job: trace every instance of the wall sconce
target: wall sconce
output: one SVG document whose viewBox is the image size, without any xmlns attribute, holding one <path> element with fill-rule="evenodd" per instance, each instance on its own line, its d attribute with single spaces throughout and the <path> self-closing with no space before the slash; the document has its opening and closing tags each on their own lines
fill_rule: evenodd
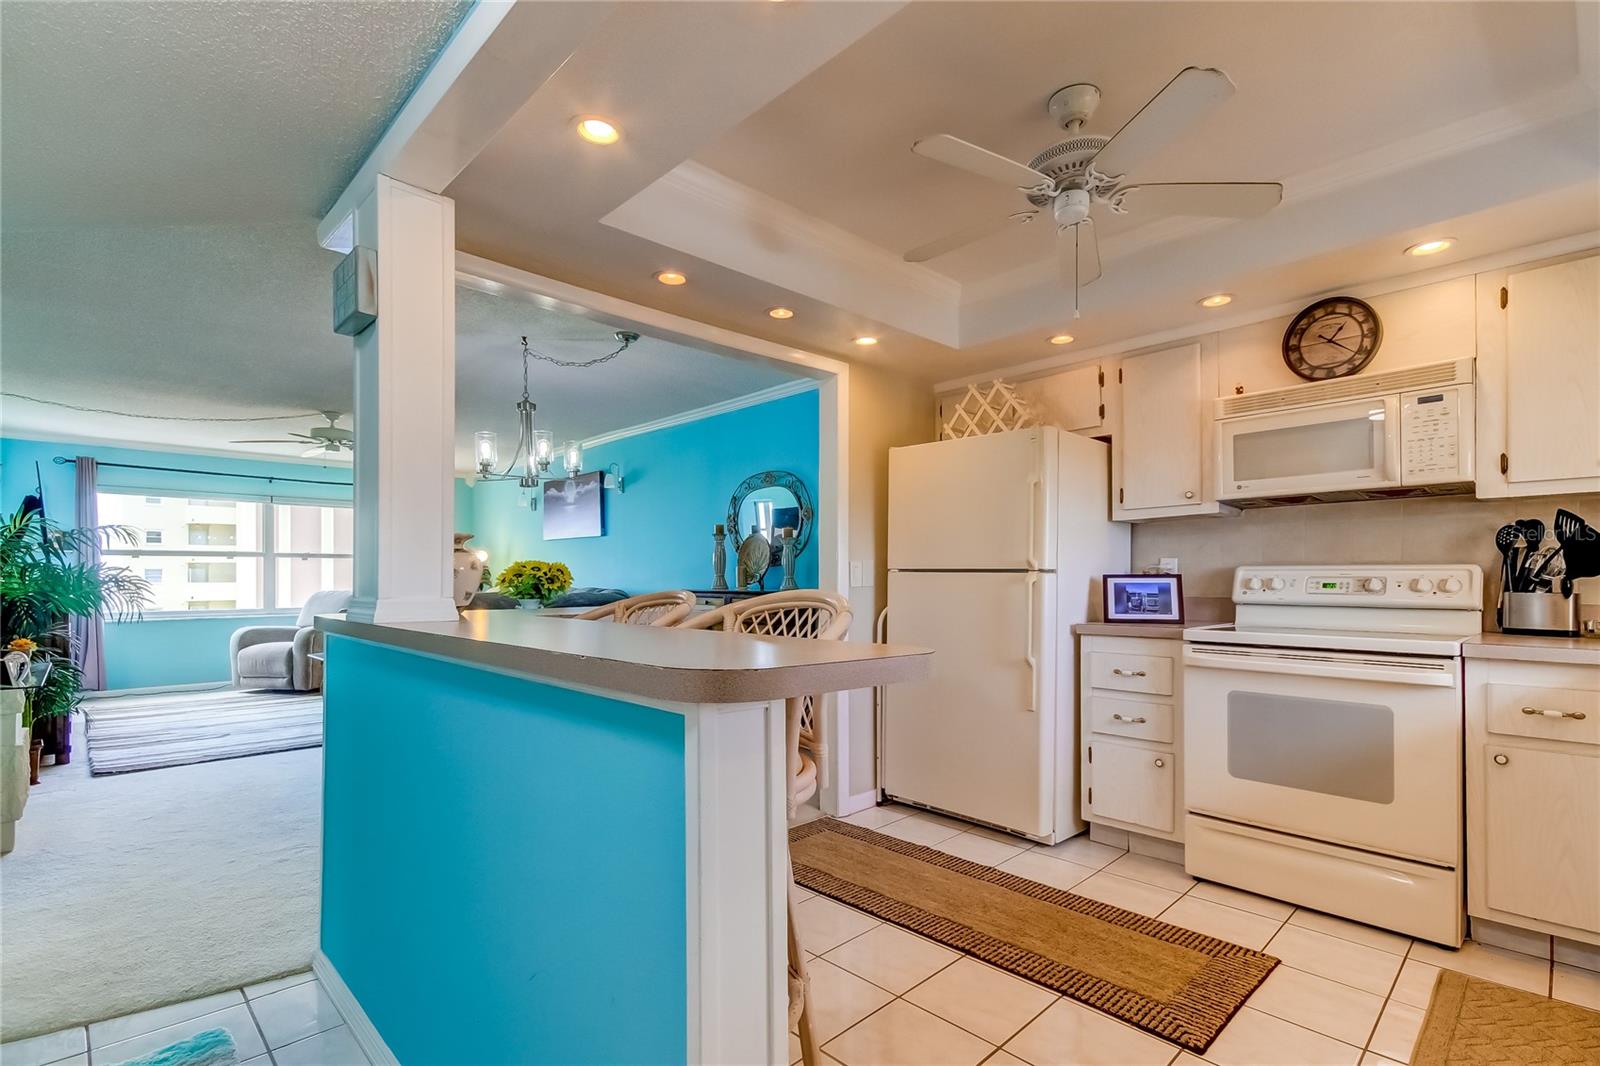
<svg viewBox="0 0 1600 1066">
<path fill-rule="evenodd" d="M 604 488 L 613 490 L 619 493 L 624 493 L 624 478 L 618 463 L 611 463 L 605 472 L 602 483 Z"/>
</svg>

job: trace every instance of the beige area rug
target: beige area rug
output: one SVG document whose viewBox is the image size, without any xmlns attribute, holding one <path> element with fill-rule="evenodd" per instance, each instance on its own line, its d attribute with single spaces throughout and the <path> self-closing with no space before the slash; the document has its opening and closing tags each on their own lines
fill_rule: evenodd
<svg viewBox="0 0 1600 1066">
<path fill-rule="evenodd" d="M 1600 1012 L 1444 969 L 1440 972 L 1410 1061 L 1415 1066 L 1600 1066 Z"/>
<path fill-rule="evenodd" d="M 84 704 L 90 770 L 96 776 L 176 766 L 321 746 L 323 733 L 322 695 L 261 691 L 221 690 L 102 698 Z"/>
<path fill-rule="evenodd" d="M 18 824 L 16 848 L 0 859 L 0 1041 L 7 1041 L 198 997 L 308 968 L 317 944 L 320 874 L 322 763 L 320 750 L 306 750 L 107 777 L 92 777 L 80 758 L 65 766 L 46 766 Z"/>
<path fill-rule="evenodd" d="M 1195 1052 L 1203 1052 L 1279 961 L 1266 954 L 1032 881 L 932 849 L 824 817 L 791 830 L 791 851 L 797 883 L 1073 998 Z"/>
</svg>

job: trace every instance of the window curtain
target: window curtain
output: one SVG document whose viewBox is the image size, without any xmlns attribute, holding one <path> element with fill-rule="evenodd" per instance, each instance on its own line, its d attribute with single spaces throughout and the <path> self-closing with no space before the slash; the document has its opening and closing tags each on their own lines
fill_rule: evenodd
<svg viewBox="0 0 1600 1066">
<path fill-rule="evenodd" d="M 72 660 L 82 673 L 82 690 L 97 691 L 105 689 L 105 671 L 102 618 L 98 614 L 89 616 L 73 616 L 68 620 Z M 97 500 L 97 462 L 93 457 L 77 456 L 75 460 L 76 481 L 75 490 L 75 527 L 91 528 L 99 526 Z M 82 560 L 97 567 L 100 562 L 98 541 L 89 549 L 94 557 Z"/>
</svg>

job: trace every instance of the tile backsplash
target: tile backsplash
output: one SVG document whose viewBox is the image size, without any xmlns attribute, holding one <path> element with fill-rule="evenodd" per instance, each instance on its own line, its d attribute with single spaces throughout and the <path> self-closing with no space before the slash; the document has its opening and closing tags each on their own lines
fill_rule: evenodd
<svg viewBox="0 0 1600 1066">
<path fill-rule="evenodd" d="M 1600 493 L 1500 500 L 1479 500 L 1467 497 L 1337 503 L 1247 510 L 1235 516 L 1168 519 L 1135 524 L 1132 536 L 1132 560 L 1135 571 L 1155 567 L 1162 557 L 1178 557 L 1186 597 L 1229 597 L 1234 567 L 1251 564 L 1476 563 L 1485 571 L 1485 628 L 1493 628 L 1493 609 L 1498 592 L 1500 557 L 1492 542 L 1499 527 L 1520 517 L 1538 517 L 1551 526 L 1556 508 L 1564 507 L 1600 527 Z M 1578 582 L 1586 618 L 1600 614 L 1600 577 Z"/>
</svg>

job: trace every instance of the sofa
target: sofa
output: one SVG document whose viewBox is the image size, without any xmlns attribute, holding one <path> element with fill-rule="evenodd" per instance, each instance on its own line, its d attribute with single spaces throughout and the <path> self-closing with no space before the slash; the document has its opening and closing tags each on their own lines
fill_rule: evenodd
<svg viewBox="0 0 1600 1066">
<path fill-rule="evenodd" d="M 345 611 L 351 595 L 349 590 L 324 590 L 312 594 L 306 601 L 293 625 L 253 626 L 237 629 L 230 638 L 230 658 L 233 686 L 244 689 L 282 689 L 305 692 L 321 690 L 323 676 L 322 661 L 310 657 L 321 649 L 321 640 L 314 626 L 316 615 Z"/>
</svg>

